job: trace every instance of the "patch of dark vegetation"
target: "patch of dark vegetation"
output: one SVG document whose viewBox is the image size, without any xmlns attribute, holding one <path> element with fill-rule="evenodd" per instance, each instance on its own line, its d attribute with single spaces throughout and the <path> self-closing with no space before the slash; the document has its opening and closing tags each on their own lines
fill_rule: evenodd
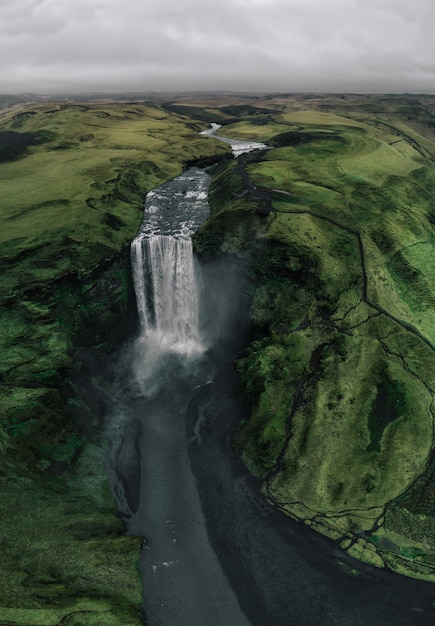
<svg viewBox="0 0 435 626">
<path fill-rule="evenodd" d="M 131 282 L 131 273 L 128 253 L 124 254 L 107 264 L 101 263 L 98 270 L 94 275 L 98 274 L 98 280 L 93 279 L 91 274 L 84 277 L 78 272 L 53 282 L 50 287 L 55 306 L 56 318 L 70 335 L 72 346 L 80 341 L 80 346 L 88 348 L 96 345 L 100 348 L 116 346 L 122 337 L 126 337 L 135 324 L 136 312 L 134 305 L 134 294 Z M 75 257 L 73 249 L 70 256 Z"/>
<path fill-rule="evenodd" d="M 240 105 L 230 105 L 222 107 L 220 110 L 227 115 L 234 117 L 243 117 L 255 115 L 272 114 L 276 112 L 272 110 L 267 108 L 260 107 L 256 107 L 248 104 L 242 104 Z"/>
<path fill-rule="evenodd" d="M 412 294 L 410 303 L 418 299 L 419 306 L 423 308 L 433 308 L 435 305 L 435 298 L 432 292 L 432 287 L 431 282 L 427 275 L 420 269 L 411 264 L 405 257 L 403 253 L 399 249 L 389 260 L 387 266 L 391 273 L 392 277 L 401 293 L 408 294 Z"/>
<path fill-rule="evenodd" d="M 21 133 L 13 131 L 0 131 L 0 162 L 14 161 L 28 153 L 28 148 L 32 146 L 44 144 L 57 138 L 54 132 L 41 130 L 37 132 L 27 132 Z"/>
<path fill-rule="evenodd" d="M 86 105 L 80 104 L 75 104 L 67 103 L 69 104 L 64 104 L 60 105 L 59 110 L 66 110 L 64 111 L 73 110 L 78 110 L 82 112 L 86 112 L 90 110 L 90 107 Z"/>
<path fill-rule="evenodd" d="M 210 167 L 222 161 L 229 161 L 233 159 L 232 155 L 229 151 L 228 154 L 217 155 L 213 156 L 203 157 L 189 161 L 185 162 L 185 168 L 188 169 L 191 167 L 195 167 L 204 168 Z"/>
<path fill-rule="evenodd" d="M 393 248 L 394 243 L 386 233 L 379 229 L 375 230 L 371 233 L 371 238 L 380 250 L 385 254 L 390 253 Z"/>
<path fill-rule="evenodd" d="M 314 138 L 313 136 L 307 133 L 293 131 L 289 131 L 275 136 L 269 139 L 269 144 L 275 147 L 296 146 L 312 141 Z"/>
<path fill-rule="evenodd" d="M 433 204 L 433 191 L 435 183 L 435 177 L 433 172 L 427 168 L 423 167 L 413 171 L 410 175 L 412 179 L 418 193 L 418 197 L 428 201 L 429 205 L 432 206 Z"/>
<path fill-rule="evenodd" d="M 269 240 L 264 242 L 257 242 L 254 251 L 251 269 L 252 275 L 256 281 L 268 279 L 271 277 L 275 280 L 282 278 L 289 279 L 308 288 L 309 287 L 316 291 L 321 289 L 321 281 L 316 275 L 316 271 L 318 266 L 318 262 L 315 256 L 309 249 L 302 246 L 291 245 L 289 242 L 282 243 L 275 240 Z"/>
<path fill-rule="evenodd" d="M 170 102 L 160 104 L 162 109 L 167 112 L 189 117 L 198 120 L 209 123 L 216 122 L 218 115 L 216 110 L 203 108 L 192 106 L 177 104 Z"/>
<path fill-rule="evenodd" d="M 83 135 L 79 137 L 79 141 L 81 142 L 85 142 L 93 140 L 95 138 L 94 134 L 90 133 Z"/>
<path fill-rule="evenodd" d="M 140 166 L 143 172 L 148 176 L 152 176 L 152 175 L 164 178 L 165 176 L 165 172 L 153 161 L 149 160 L 141 161 Z M 130 172 L 130 177 L 133 170 L 129 170 Z M 132 182 L 131 180 L 125 182 Z"/>
<path fill-rule="evenodd" d="M 65 461 L 72 466 L 81 448 L 83 442 L 77 438 L 77 447 L 68 449 L 67 442 L 71 442 L 73 436 L 73 427 L 70 423 L 61 398 L 56 389 L 45 389 L 39 399 L 31 403 L 29 407 L 22 411 L 22 415 L 17 411 L 10 415 L 5 423 L 5 430 L 15 437 L 20 449 L 19 455 L 21 459 L 25 458 L 35 473 L 35 479 L 38 472 L 38 465 L 43 465 L 52 461 L 53 457 L 65 453 L 70 455 Z"/>
<path fill-rule="evenodd" d="M 244 190 L 245 186 L 240 169 L 234 159 L 230 158 L 219 163 L 214 173 L 214 177 L 209 192 L 209 201 L 213 209 L 218 210 L 228 201 Z"/>
<path fill-rule="evenodd" d="M 226 239 L 231 233 L 235 240 L 254 237 L 258 226 L 257 221 L 261 219 L 255 212 L 256 205 L 240 201 L 234 202 L 234 209 L 230 212 L 225 212 L 225 219 L 218 218 L 216 219 L 211 218 L 206 227 L 202 227 L 197 231 L 193 237 L 193 244 L 195 249 L 204 259 L 218 255 Z"/>
<path fill-rule="evenodd" d="M 355 205 L 354 204 L 355 211 L 361 209 L 366 213 L 368 205 L 374 214 L 379 213 L 390 212 L 395 213 L 397 209 L 397 204 L 387 189 L 374 185 L 364 181 L 353 181 L 351 194 L 351 198 Z"/>
<path fill-rule="evenodd" d="M 79 144 L 76 142 L 61 142 L 50 148 L 54 151 L 59 150 L 68 150 L 77 147 Z"/>
<path fill-rule="evenodd" d="M 114 230 L 118 230 L 124 226 L 125 226 L 125 222 L 115 215 L 111 213 L 107 212 L 104 214 L 103 223 L 106 225 L 110 228 Z"/>
<path fill-rule="evenodd" d="M 138 110 L 126 109 L 125 112 L 127 114 L 136 116 L 140 117 L 144 117 L 144 115 L 143 111 Z"/>
<path fill-rule="evenodd" d="M 409 263 L 400 250 L 391 257 L 389 264 L 392 269 L 398 276 L 401 279 L 406 283 L 411 283 L 419 279 L 420 274 L 419 270 L 418 270 Z"/>
<path fill-rule="evenodd" d="M 272 116 L 260 116 L 262 117 L 250 118 L 250 124 L 254 126 L 261 126 L 266 125 L 272 122 L 273 120 Z"/>
<path fill-rule="evenodd" d="M 345 143 L 343 139 L 337 135 L 333 135 L 328 133 L 315 132 L 311 133 L 299 131 L 289 131 L 275 136 L 268 140 L 269 144 L 275 147 L 297 146 L 315 141 L 324 140 L 333 141 L 337 141 L 341 143 Z"/>
<path fill-rule="evenodd" d="M 404 508 L 416 515 L 423 515 L 435 517 L 435 450 L 432 450 L 429 462 L 424 472 L 417 479 L 409 489 L 394 503 L 393 507 Z"/>
<path fill-rule="evenodd" d="M 94 209 L 98 209 L 98 200 L 94 198 L 91 197 L 86 199 L 86 205 L 90 208 Z"/>
<path fill-rule="evenodd" d="M 18 113 L 13 117 L 11 125 L 16 128 L 18 128 L 22 126 L 25 121 L 36 115 L 36 111 L 24 111 L 26 112 L 22 112 Z"/>
<path fill-rule="evenodd" d="M 377 388 L 377 394 L 368 418 L 368 426 L 370 434 L 370 443 L 366 450 L 380 452 L 381 446 L 381 441 L 385 430 L 388 425 L 393 422 L 403 413 L 404 407 L 406 407 L 406 397 L 398 383 L 390 378 L 386 372 L 382 372 Z"/>
</svg>

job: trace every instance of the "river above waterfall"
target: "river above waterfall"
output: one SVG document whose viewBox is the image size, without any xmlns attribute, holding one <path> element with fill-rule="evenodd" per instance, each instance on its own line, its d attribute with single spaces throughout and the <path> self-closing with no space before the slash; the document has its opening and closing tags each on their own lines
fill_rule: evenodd
<svg viewBox="0 0 435 626">
<path fill-rule="evenodd" d="M 330 541 L 272 508 L 261 495 L 257 481 L 249 475 L 232 447 L 233 436 L 246 410 L 233 364 L 249 337 L 249 306 L 243 298 L 247 277 L 234 260 L 225 259 L 187 268 L 181 265 L 176 280 L 183 280 L 183 274 L 194 272 L 198 295 L 198 332 L 201 338 L 201 350 L 177 350 L 145 327 L 125 346 L 112 365 L 112 383 L 107 392 L 109 407 L 105 427 L 109 444 L 109 474 L 119 510 L 127 522 L 129 534 L 144 536 L 140 559 L 145 612 L 150 626 L 369 626 L 424 626 L 434 623 L 431 601 L 435 596 L 434 587 L 354 563 Z M 186 238 L 208 217 L 206 195 L 210 178 L 202 170 L 191 170 L 147 195 L 144 221 L 138 236 L 149 240 L 155 237 Z M 338 558 L 347 563 L 348 571 L 359 572 L 359 576 L 348 576 L 329 564 Z M 165 263 L 182 263 L 177 255 L 165 257 Z"/>
<path fill-rule="evenodd" d="M 243 154 L 250 152 L 254 150 L 267 149 L 268 147 L 265 143 L 231 138 L 223 136 L 219 136 L 215 134 L 222 126 L 222 125 L 216 123 L 212 123 L 210 128 L 199 133 L 204 136 L 214 137 L 214 139 L 227 143 L 231 146 L 233 156 L 236 158 Z"/>
<path fill-rule="evenodd" d="M 154 189 L 147 194 L 144 209 L 144 218 L 138 236 L 144 235 L 149 236 L 157 234 L 177 236 L 181 235 L 190 236 L 205 222 L 209 214 L 209 206 L 207 200 L 208 188 L 210 184 L 210 176 L 202 169 L 192 167 L 176 178 Z"/>
</svg>

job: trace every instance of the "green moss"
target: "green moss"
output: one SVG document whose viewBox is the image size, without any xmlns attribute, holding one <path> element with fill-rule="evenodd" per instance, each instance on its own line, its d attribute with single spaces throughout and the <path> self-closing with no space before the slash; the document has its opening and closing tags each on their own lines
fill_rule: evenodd
<svg viewBox="0 0 435 626">
<path fill-rule="evenodd" d="M 138 539 L 124 536 L 122 523 L 114 519 L 109 491 L 102 476 L 98 485 L 94 485 L 95 492 L 91 494 L 76 492 L 80 477 L 64 484 L 64 490 L 51 490 L 49 480 L 33 481 L 29 479 L 2 480 L 1 491 L 7 499 L 1 504 L 2 566 L 3 575 L 0 584 L 0 618 L 12 624 L 60 624 L 67 615 L 75 619 L 85 619 L 82 614 L 86 606 L 99 617 L 101 623 L 127 624 L 142 624 L 138 611 L 140 596 L 136 585 L 131 577 L 133 564 L 137 557 Z M 12 521 L 9 508 L 11 500 L 14 504 L 14 515 Z"/>
<path fill-rule="evenodd" d="M 407 409 L 406 397 L 401 386 L 395 381 L 390 379 L 387 373 L 384 370 L 380 372 L 380 379 L 377 387 L 376 396 L 368 417 L 368 426 L 370 433 L 370 443 L 367 449 L 369 451 L 374 450 L 379 452 L 382 438 L 386 427 L 400 417 Z"/>
</svg>

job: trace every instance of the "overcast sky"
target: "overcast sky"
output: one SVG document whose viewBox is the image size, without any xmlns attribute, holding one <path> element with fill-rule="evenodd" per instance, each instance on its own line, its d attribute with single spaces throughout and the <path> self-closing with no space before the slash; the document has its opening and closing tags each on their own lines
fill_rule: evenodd
<svg viewBox="0 0 435 626">
<path fill-rule="evenodd" d="M 435 0 L 0 0 L 0 93 L 79 91 L 164 91 L 183 90 L 413 92 L 435 93 Z"/>
</svg>

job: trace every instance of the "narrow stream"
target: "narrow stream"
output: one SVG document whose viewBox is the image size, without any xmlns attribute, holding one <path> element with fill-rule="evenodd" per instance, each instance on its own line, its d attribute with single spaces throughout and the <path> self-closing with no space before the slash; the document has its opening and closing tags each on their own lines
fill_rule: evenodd
<svg viewBox="0 0 435 626">
<path fill-rule="evenodd" d="M 423 626 L 435 623 L 432 602 L 435 597 L 434 587 L 362 566 L 360 578 L 348 577 L 328 564 L 336 550 L 331 541 L 294 522 L 265 503 L 257 484 L 234 453 L 231 442 L 237 426 L 245 411 L 233 362 L 247 338 L 249 311 L 242 297 L 243 271 L 225 259 L 199 267 L 192 253 L 190 236 L 208 216 L 207 193 L 210 177 L 202 170 L 194 168 L 147 194 L 144 222 L 132 246 L 132 263 L 140 326 L 138 334 L 125 348 L 115 362 L 116 378 L 109 391 L 111 402 L 106 428 L 110 444 L 109 475 L 121 514 L 127 519 L 128 533 L 145 537 L 140 558 L 145 613 L 150 626 L 367 626 Z M 265 146 L 247 141 L 251 149 Z M 237 141 L 238 151 L 248 147 Z"/>
<path fill-rule="evenodd" d="M 236 158 L 246 153 L 256 150 L 265 149 L 269 147 L 265 144 L 260 142 L 241 140 L 234 139 L 223 136 L 214 135 L 222 126 L 216 123 L 212 123 L 210 129 L 201 132 L 200 134 L 204 136 L 213 137 L 217 140 L 227 143 L 231 146 L 233 156 Z"/>
</svg>

